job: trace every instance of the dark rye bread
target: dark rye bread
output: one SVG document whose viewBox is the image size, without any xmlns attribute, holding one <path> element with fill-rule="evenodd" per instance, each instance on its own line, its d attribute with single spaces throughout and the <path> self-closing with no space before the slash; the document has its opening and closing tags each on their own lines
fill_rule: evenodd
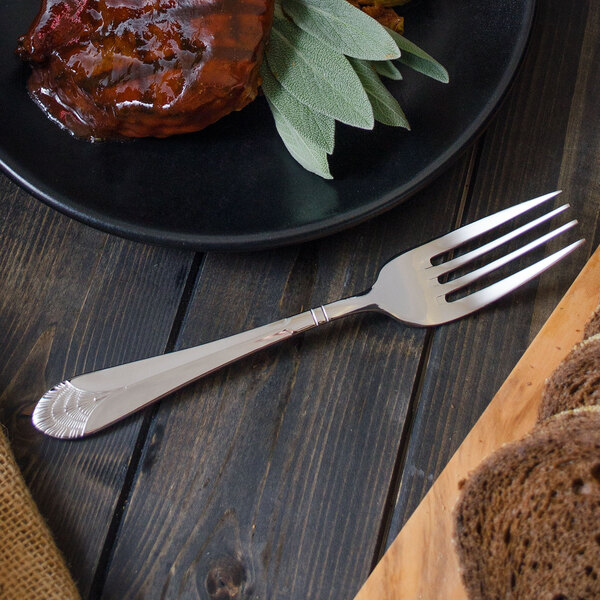
<svg viewBox="0 0 600 600">
<path fill-rule="evenodd" d="M 471 600 L 571 600 L 600 598 L 600 408 L 585 408 L 557 415 L 540 425 L 520 441 L 505 445 L 484 461 L 465 483 L 455 511 L 456 521 L 455 541 L 461 565 L 464 582 Z"/>
<path fill-rule="evenodd" d="M 552 415 L 568 410 L 580 407 L 600 405 L 600 333 L 576 345 L 546 381 L 538 413 L 538 420 L 542 421 Z"/>
<path fill-rule="evenodd" d="M 586 339 L 595 335 L 600 334 L 600 304 L 594 312 L 590 318 L 587 322 L 584 328 L 584 334 L 583 339 Z"/>
</svg>

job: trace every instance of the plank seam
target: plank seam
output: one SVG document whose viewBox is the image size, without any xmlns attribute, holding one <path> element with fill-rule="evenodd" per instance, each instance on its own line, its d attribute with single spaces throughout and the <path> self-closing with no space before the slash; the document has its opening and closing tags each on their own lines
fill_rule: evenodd
<svg viewBox="0 0 600 600">
<path fill-rule="evenodd" d="M 433 346 L 435 330 L 427 330 L 415 376 L 415 380 L 409 401 L 400 439 L 397 458 L 393 468 L 387 495 L 385 507 L 378 535 L 373 559 L 370 570 L 372 571 L 383 556 L 388 546 L 388 538 L 392 523 L 408 452 L 410 439 L 423 387 L 425 382 L 427 367 Z M 472 150 L 462 186 L 462 190 L 453 219 L 454 228 L 461 226 L 472 200 L 474 184 L 483 149 L 485 134 L 479 138 Z"/>
<path fill-rule="evenodd" d="M 395 506 L 410 440 L 411 433 L 414 423 L 423 384 L 425 380 L 424 376 L 433 344 L 433 330 L 427 330 L 415 376 L 415 381 L 408 404 L 407 410 L 401 433 L 398 454 L 393 468 L 387 495 L 383 517 L 377 537 L 374 556 L 370 568 L 371 573 L 384 554 L 387 548 L 386 542 L 393 518 Z"/>
<path fill-rule="evenodd" d="M 125 515 L 127 506 L 135 483 L 138 477 L 141 461 L 151 436 L 151 430 L 160 406 L 160 402 L 156 402 L 144 411 L 144 415 L 119 496 L 106 536 L 90 589 L 89 596 L 90 600 L 95 600 L 101 598 Z M 204 260 L 204 254 L 196 253 L 190 266 L 182 294 L 165 347 L 164 353 L 172 352 L 175 348 L 184 323 Z"/>
</svg>

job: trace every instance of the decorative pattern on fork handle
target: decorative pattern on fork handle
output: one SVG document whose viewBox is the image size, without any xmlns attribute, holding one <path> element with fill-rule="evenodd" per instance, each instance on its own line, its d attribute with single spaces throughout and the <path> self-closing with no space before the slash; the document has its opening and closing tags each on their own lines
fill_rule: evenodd
<svg viewBox="0 0 600 600">
<path fill-rule="evenodd" d="M 69 380 L 59 384 L 44 394 L 38 403 L 32 417 L 35 427 L 53 437 L 64 438 L 76 438 L 84 435 L 86 426 L 92 413 L 98 406 L 100 402 L 109 396 L 109 392 L 91 392 L 77 388 Z"/>
</svg>

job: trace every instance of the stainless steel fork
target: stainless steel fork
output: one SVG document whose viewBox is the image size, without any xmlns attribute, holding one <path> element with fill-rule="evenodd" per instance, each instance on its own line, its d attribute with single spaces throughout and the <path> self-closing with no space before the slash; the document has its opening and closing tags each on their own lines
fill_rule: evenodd
<svg viewBox="0 0 600 600">
<path fill-rule="evenodd" d="M 46 393 L 38 403 L 33 414 L 33 424 L 43 432 L 56 438 L 77 438 L 98 431 L 195 380 L 251 353 L 338 318 L 363 311 L 379 311 L 405 323 L 418 326 L 439 325 L 467 315 L 506 295 L 549 268 L 581 244 L 580 240 L 503 279 L 454 301 L 448 299 L 448 295 L 468 285 L 546 242 L 575 225 L 578 221 L 572 221 L 501 257 L 464 275 L 441 283 L 440 278 L 468 265 L 472 261 L 548 220 L 568 208 L 566 204 L 460 256 L 435 265 L 432 260 L 490 231 L 556 196 L 559 192 L 553 192 L 491 215 L 398 256 L 383 266 L 373 287 L 361 295 L 340 300 L 246 332 L 191 348 L 82 375 L 61 383 Z"/>
</svg>

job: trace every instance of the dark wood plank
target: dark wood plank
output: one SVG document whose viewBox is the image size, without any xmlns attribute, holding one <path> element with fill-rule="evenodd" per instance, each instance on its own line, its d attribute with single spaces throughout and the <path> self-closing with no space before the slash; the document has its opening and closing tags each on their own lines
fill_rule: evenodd
<svg viewBox="0 0 600 600">
<path fill-rule="evenodd" d="M 88 593 L 113 515 L 143 417 L 137 416 L 106 432 L 85 440 L 68 442 L 48 438 L 33 430 L 28 414 L 33 403 L 52 385 L 79 373 L 147 356 L 164 351 L 192 259 L 191 253 L 156 248 L 122 240 L 91 229 L 59 214 L 26 195 L 4 177 L 0 177 L 0 330 L 2 334 L 0 353 L 0 422 L 7 427 L 12 447 L 35 499 L 52 530 L 83 595 Z"/>
<path fill-rule="evenodd" d="M 238 363 L 191 386 L 162 403 L 151 430 L 108 573 L 103 598 L 237 598 L 335 599 L 352 597 L 371 567 L 408 405 L 426 334 L 423 330 L 407 328 L 379 315 L 363 315 L 333 324 Z M 468 155 L 441 179 L 406 205 L 369 223 L 322 241 L 268 253 L 240 256 L 210 255 L 205 263 L 179 345 L 188 346 L 247 329 L 369 287 L 381 263 L 404 249 L 444 232 L 453 221 L 473 156 Z"/>
<path fill-rule="evenodd" d="M 579 233 L 588 239 L 587 247 L 568 257 L 562 264 L 512 297 L 473 318 L 441 328 L 436 332 L 407 452 L 394 516 L 387 543 L 391 542 L 507 376 L 579 271 L 599 240 L 600 196 L 598 192 L 600 125 L 597 116 L 597 104 L 600 91 L 597 69 L 600 48 L 598 31 L 600 16 L 598 3 L 582 2 L 575 5 L 553 1 L 540 3 L 530 53 L 509 98 L 486 135 L 467 220 L 476 219 L 493 210 L 557 188 L 565 190 L 556 202 L 570 202 L 573 207 L 571 217 L 581 219 Z M 547 253 L 565 244 L 562 240 L 550 243 Z"/>
</svg>

